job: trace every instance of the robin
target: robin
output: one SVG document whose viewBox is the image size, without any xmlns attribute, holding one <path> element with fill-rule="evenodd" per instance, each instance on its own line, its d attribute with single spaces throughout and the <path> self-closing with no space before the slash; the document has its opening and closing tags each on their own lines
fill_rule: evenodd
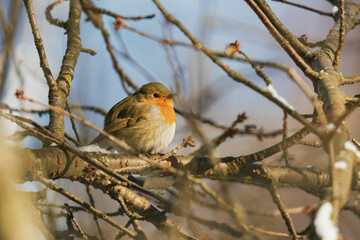
<svg viewBox="0 0 360 240">
<path fill-rule="evenodd" d="M 104 121 L 104 131 L 124 141 L 138 152 L 152 154 L 161 152 L 170 144 L 174 137 L 176 124 L 175 112 L 173 106 L 174 104 L 172 98 L 175 94 L 171 94 L 166 86 L 158 82 L 153 82 L 148 84 L 143 85 L 140 90 L 130 95 L 113 106 L 107 114 Z M 107 138 L 100 133 L 90 144 L 97 144 L 102 148 L 106 147 L 109 149 L 116 146 Z"/>
</svg>

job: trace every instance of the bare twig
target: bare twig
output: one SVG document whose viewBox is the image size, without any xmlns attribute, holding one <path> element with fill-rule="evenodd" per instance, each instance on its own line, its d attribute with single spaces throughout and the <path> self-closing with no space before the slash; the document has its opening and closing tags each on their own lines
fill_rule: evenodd
<svg viewBox="0 0 360 240">
<path fill-rule="evenodd" d="M 12 111 L 19 112 L 23 112 L 28 113 L 37 114 L 40 116 L 42 116 L 44 114 L 48 114 L 50 110 L 46 109 L 40 109 L 38 110 L 34 109 L 18 108 L 14 108 L 10 107 L 5 104 L 0 104 L 0 109 L 8 109 L 11 113 Z M 93 106 L 74 105 L 70 105 L 71 108 L 74 109 L 80 109 L 94 112 L 100 114 L 104 116 L 106 115 L 106 111 L 104 109 Z"/>
<path fill-rule="evenodd" d="M 244 132 L 239 131 L 241 130 L 235 128 L 235 126 L 239 123 L 241 123 L 248 119 L 248 117 L 244 111 L 242 114 L 238 114 L 236 118 L 231 124 L 228 128 L 225 129 L 223 133 L 209 142 L 202 145 L 199 149 L 192 153 L 192 155 L 206 155 L 209 153 L 209 149 L 215 148 L 217 147 L 224 142 L 227 138 L 232 137 L 237 134 L 242 135 L 242 134 L 246 134 L 245 132 L 251 132 L 252 126 L 247 126 Z M 262 133 L 263 133 L 260 129 L 259 135 L 257 135 L 258 139 L 261 140 L 262 138 Z"/>
<path fill-rule="evenodd" d="M 272 184 L 269 187 L 269 191 L 272 197 L 274 202 L 278 208 L 284 220 L 289 232 L 292 236 L 292 239 L 296 240 L 297 239 L 296 235 L 297 235 L 292 221 L 287 211 L 285 206 L 281 200 L 279 193 L 278 193 L 276 185 Z"/>
<path fill-rule="evenodd" d="M 284 233 L 280 233 L 272 231 L 266 230 L 252 226 L 249 226 L 249 229 L 252 230 L 256 231 L 263 234 L 273 236 L 279 237 L 283 237 L 294 238 L 294 237 L 295 236 Z M 295 235 L 296 239 L 308 239 L 308 236 L 306 235 L 297 235 L 297 234 Z"/>
<path fill-rule="evenodd" d="M 272 82 L 270 78 L 261 70 L 260 65 L 254 62 L 249 56 L 239 49 L 238 48 L 238 52 L 244 56 L 245 58 L 250 64 L 255 71 L 258 76 L 263 79 L 266 84 L 267 85 L 272 84 Z"/>
<path fill-rule="evenodd" d="M 39 32 L 33 8 L 32 1 L 33 0 L 24 0 L 24 4 L 27 12 L 34 39 L 34 42 L 37 49 L 40 61 L 40 65 L 42 69 L 48 85 L 50 89 L 55 90 L 57 87 L 50 69 L 45 52 L 43 42 Z"/>
<path fill-rule="evenodd" d="M 355 75 L 357 76 L 346 77 L 342 77 L 341 80 L 340 84 L 342 85 L 351 84 L 357 83 L 360 82 L 360 75 Z"/>
<path fill-rule="evenodd" d="M 137 70 L 143 74 L 146 79 L 152 82 L 158 82 L 154 76 L 143 66 L 128 53 L 127 52 L 119 51 L 118 49 L 119 54 L 120 54 L 132 64 Z"/>
<path fill-rule="evenodd" d="M 287 113 L 288 112 L 284 111 L 283 124 L 283 129 L 282 140 L 284 141 L 287 137 L 288 126 L 287 125 Z M 288 152 L 286 147 L 283 147 L 283 157 L 285 162 L 285 166 L 290 166 L 288 156 Z"/>
<path fill-rule="evenodd" d="M 66 107 L 67 111 L 71 114 L 70 116 L 70 120 L 71 122 L 72 128 L 76 137 L 77 141 L 81 144 L 81 140 L 77 129 L 76 124 L 73 117 L 71 117 L 71 116 L 72 114 L 70 105 L 67 99 L 66 102 Z"/>
<path fill-rule="evenodd" d="M 183 142 L 177 147 L 170 152 L 164 155 L 157 159 L 155 160 L 158 161 L 162 161 L 167 159 L 172 156 L 176 154 L 180 149 L 185 148 L 189 146 L 191 147 L 195 147 L 195 143 L 192 136 L 187 137 L 189 138 L 183 138 Z"/>
<path fill-rule="evenodd" d="M 75 144 L 75 146 L 80 147 L 81 145 L 81 143 L 79 142 L 66 132 L 64 134 L 65 138 L 67 138 L 67 139 Z"/>
<path fill-rule="evenodd" d="M 104 240 L 105 240 L 104 232 L 98 220 L 98 218 L 96 214 L 93 214 L 95 223 L 99 233 L 101 239 Z M 95 208 L 95 202 L 92 194 L 90 185 L 86 185 L 86 191 L 89 198 L 89 199 L 91 206 Z"/>
<path fill-rule="evenodd" d="M 135 90 L 138 90 L 138 87 L 132 80 L 128 75 L 126 75 L 122 68 L 119 66 L 118 61 L 113 51 L 113 47 L 110 42 L 110 35 L 108 31 L 106 30 L 102 20 L 101 17 L 97 16 L 91 9 L 94 7 L 91 1 L 86 0 L 82 0 L 81 3 L 83 7 L 85 12 L 90 19 L 93 23 L 96 28 L 100 29 L 106 44 L 106 47 L 110 55 L 113 65 L 121 80 L 122 84 L 126 83 L 127 84 L 132 88 Z M 125 86 L 124 84 L 124 89 L 129 95 L 130 93 Z"/>
<path fill-rule="evenodd" d="M 155 17 L 155 14 L 152 14 L 143 16 L 139 16 L 133 17 L 123 16 L 105 9 L 99 8 L 93 5 L 86 5 L 86 10 L 90 10 L 95 12 L 98 13 L 104 14 L 115 18 L 119 18 L 129 20 L 138 20 L 147 19 L 151 19 Z"/>
<path fill-rule="evenodd" d="M 301 140 L 298 144 L 300 144 L 306 146 L 310 146 L 312 147 L 319 148 L 323 146 L 322 144 L 323 143 L 319 141 L 315 142 Z"/>
<path fill-rule="evenodd" d="M 68 215 L 71 219 L 80 232 L 82 236 L 83 239 L 88 239 L 87 235 L 84 232 L 78 223 L 69 207 L 69 205 L 65 203 L 64 205 L 66 210 L 67 210 Z"/>
<path fill-rule="evenodd" d="M 49 23 L 62 28 L 66 29 L 67 27 L 67 21 L 65 21 L 65 22 L 59 19 L 56 19 L 52 17 L 51 12 L 54 7 L 64 1 L 67 1 L 65 0 L 58 0 L 54 2 L 47 7 L 45 12 L 46 18 Z"/>
<path fill-rule="evenodd" d="M 344 6 L 345 2 L 344 0 L 340 0 L 340 20 L 339 39 L 339 44 L 337 49 L 335 53 L 335 56 L 333 64 L 334 68 L 337 69 L 340 61 L 340 55 L 342 50 L 344 46 L 345 32 L 345 10 Z"/>
<path fill-rule="evenodd" d="M 86 48 L 81 48 L 81 52 L 87 53 L 93 56 L 97 54 L 97 52 L 92 49 Z"/>
<path fill-rule="evenodd" d="M 353 137 L 352 141 L 360 150 L 360 142 L 358 141 L 354 138 Z"/>
<path fill-rule="evenodd" d="M 300 8 L 310 11 L 317 13 L 324 16 L 332 17 L 332 13 L 328 12 L 325 12 L 320 10 L 314 9 L 304 5 L 290 2 L 286 0 L 271 0 L 274 1 L 279 2 L 294 6 Z"/>
<path fill-rule="evenodd" d="M 72 194 L 64 189 L 61 188 L 55 184 L 41 176 L 38 176 L 37 179 L 40 182 L 50 189 L 59 193 L 67 198 L 72 201 L 78 204 L 87 210 L 87 211 L 97 215 L 97 216 L 110 224 L 128 235 L 129 237 L 134 238 L 136 237 L 136 234 L 118 223 L 110 218 L 103 212 L 93 207 L 82 200 L 73 194 Z"/>
<path fill-rule="evenodd" d="M 251 210 L 246 210 L 246 214 L 249 215 L 261 216 L 272 217 L 278 217 L 282 215 L 278 209 L 274 210 L 265 210 L 253 209 Z M 292 208 L 288 208 L 287 210 L 288 214 L 300 214 L 304 213 L 308 215 L 309 215 L 309 211 L 313 208 L 313 204 L 308 204 L 307 206 L 303 206 Z"/>
</svg>

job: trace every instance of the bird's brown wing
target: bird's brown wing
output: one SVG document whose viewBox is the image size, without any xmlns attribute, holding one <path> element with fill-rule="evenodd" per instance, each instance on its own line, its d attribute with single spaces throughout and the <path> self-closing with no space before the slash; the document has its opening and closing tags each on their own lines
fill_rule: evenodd
<svg viewBox="0 0 360 240">
<path fill-rule="evenodd" d="M 131 98 L 134 96 L 130 96 L 124 99 L 112 107 L 106 116 L 104 122 L 104 131 L 119 138 L 126 138 L 126 134 L 130 132 L 129 129 L 138 124 L 148 119 L 149 106 L 138 102 Z M 97 143 L 101 147 L 103 147 L 111 145 L 109 140 L 103 135 L 99 134 L 90 144 Z"/>
<path fill-rule="evenodd" d="M 130 95 L 113 106 L 109 111 L 106 116 L 104 120 L 104 127 L 105 129 L 107 125 L 109 125 L 115 120 L 119 118 L 128 118 L 134 116 L 132 112 L 133 106 L 134 105 L 136 105 L 137 101 L 134 95 Z"/>
</svg>

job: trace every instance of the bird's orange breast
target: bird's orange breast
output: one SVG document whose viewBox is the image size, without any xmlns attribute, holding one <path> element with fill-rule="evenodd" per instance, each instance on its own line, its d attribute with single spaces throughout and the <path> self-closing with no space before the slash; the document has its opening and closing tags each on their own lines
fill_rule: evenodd
<svg viewBox="0 0 360 240">
<path fill-rule="evenodd" d="M 165 124 L 171 125 L 176 122 L 175 113 L 173 106 L 174 105 L 173 100 L 165 97 L 161 97 L 163 98 L 149 99 L 141 99 L 140 102 L 144 102 L 156 105 L 159 109 L 162 116 L 161 116 Z"/>
</svg>

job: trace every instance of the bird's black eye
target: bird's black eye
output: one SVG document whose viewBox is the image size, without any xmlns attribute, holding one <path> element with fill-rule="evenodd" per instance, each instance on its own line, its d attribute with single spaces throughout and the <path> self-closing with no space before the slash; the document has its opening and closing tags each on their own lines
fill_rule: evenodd
<svg viewBox="0 0 360 240">
<path fill-rule="evenodd" d="M 160 95 L 156 93 L 153 95 L 155 98 L 159 98 L 160 96 Z"/>
</svg>

